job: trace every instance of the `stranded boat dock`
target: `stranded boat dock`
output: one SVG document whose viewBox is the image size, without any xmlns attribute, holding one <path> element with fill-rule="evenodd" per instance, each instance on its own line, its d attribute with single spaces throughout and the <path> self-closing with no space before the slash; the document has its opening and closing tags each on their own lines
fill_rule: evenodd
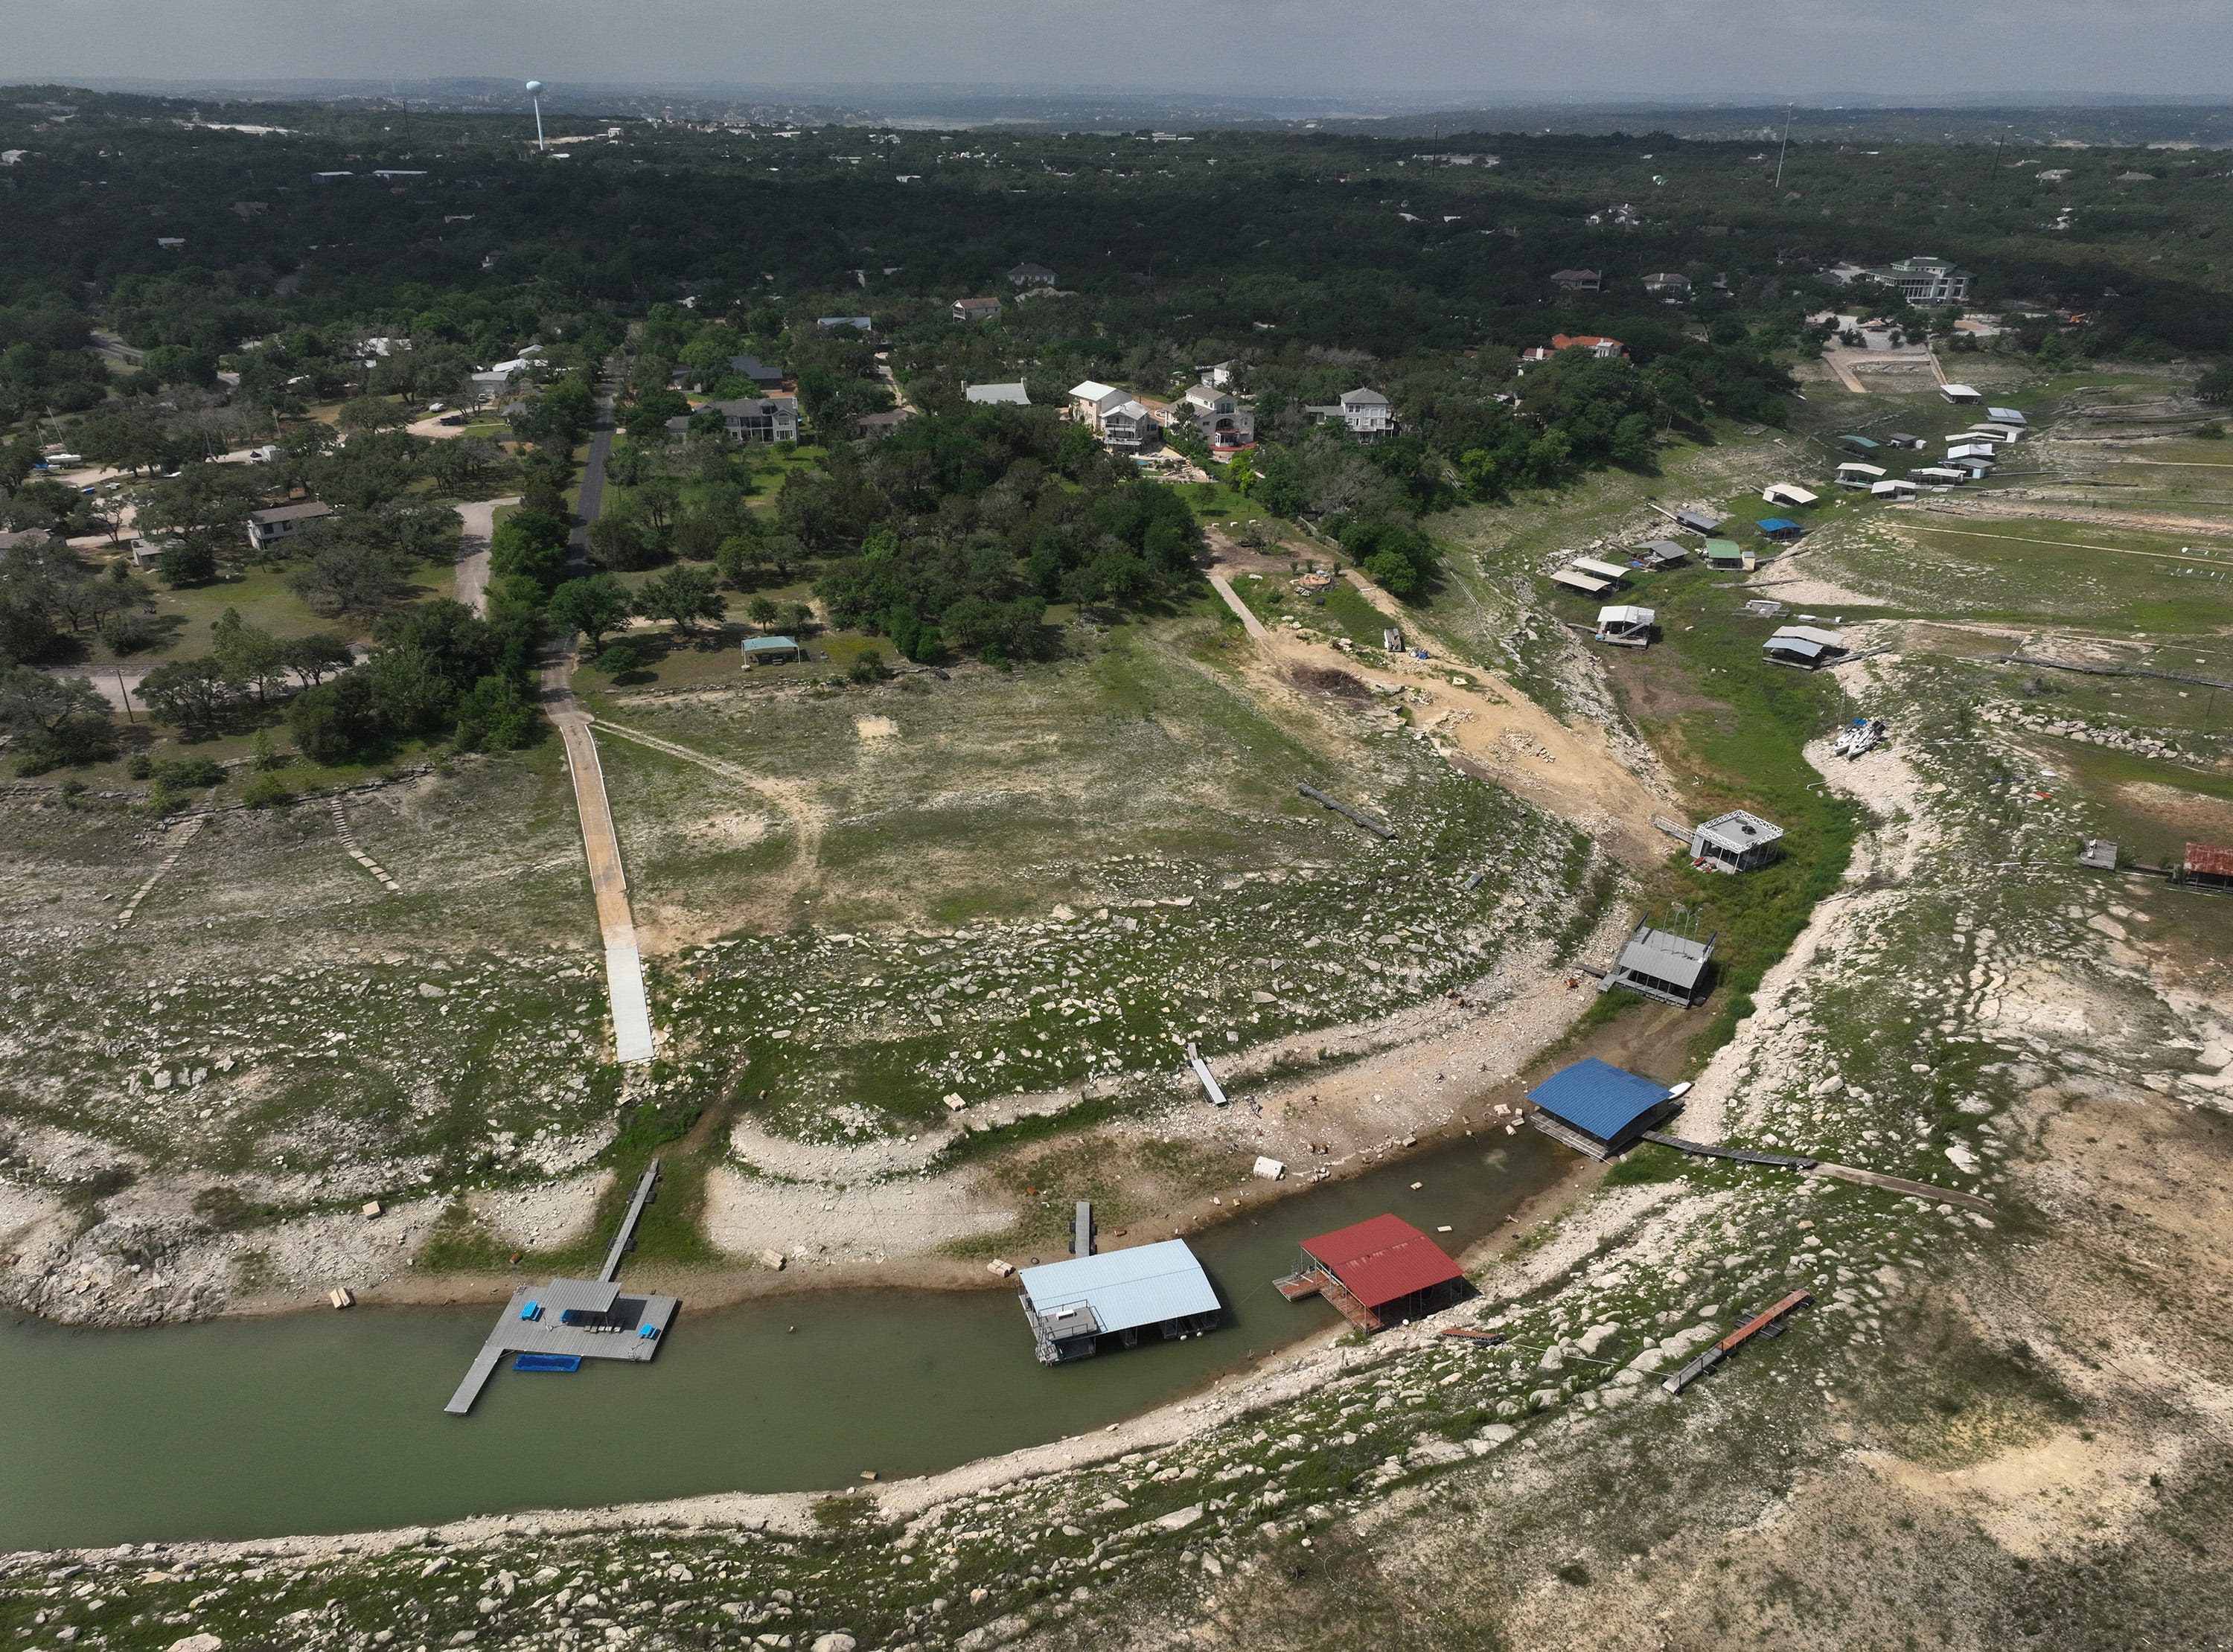
<svg viewBox="0 0 2233 1652">
<path fill-rule="evenodd" d="M 445 1408 L 452 1415 L 466 1415 L 506 1354 L 515 1355 L 514 1369 L 531 1371 L 572 1371 L 584 1357 L 648 1362 L 654 1356 L 680 1305 L 677 1298 L 653 1294 L 623 1294 L 615 1277 L 645 1206 L 652 1200 L 660 1170 L 656 1160 L 642 1174 L 597 1281 L 556 1278 L 541 1286 L 523 1286 L 513 1292 L 498 1323 Z"/>
</svg>

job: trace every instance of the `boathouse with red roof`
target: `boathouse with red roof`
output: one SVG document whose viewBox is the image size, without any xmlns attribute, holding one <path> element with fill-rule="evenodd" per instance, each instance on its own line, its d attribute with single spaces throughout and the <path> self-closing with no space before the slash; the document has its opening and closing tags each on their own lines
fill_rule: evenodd
<svg viewBox="0 0 2233 1652">
<path fill-rule="evenodd" d="M 1290 1301 L 1320 1294 L 1362 1330 L 1375 1331 L 1391 1323 L 1403 1323 L 1443 1306 L 1466 1292 L 1466 1283 L 1460 1266 L 1428 1235 L 1391 1213 L 1301 1241 L 1303 1266 L 1297 1272 L 1274 1283 Z"/>
</svg>

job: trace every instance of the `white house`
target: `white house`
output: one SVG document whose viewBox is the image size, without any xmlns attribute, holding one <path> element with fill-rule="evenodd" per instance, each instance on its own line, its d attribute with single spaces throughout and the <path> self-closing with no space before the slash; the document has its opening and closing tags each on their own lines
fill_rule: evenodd
<svg viewBox="0 0 2233 1652">
<path fill-rule="evenodd" d="M 954 301 L 951 308 L 952 319 L 957 322 L 979 323 L 998 321 L 1002 315 L 1002 304 L 997 297 L 964 297 Z"/>
<path fill-rule="evenodd" d="M 1136 452 L 1157 444 L 1161 429 L 1153 413 L 1137 400 L 1126 399 L 1103 413 L 1099 426 L 1103 444 L 1114 452 Z"/>
<path fill-rule="evenodd" d="M 1023 263 L 1009 270 L 1006 277 L 1012 286 L 1020 289 L 1049 289 L 1053 287 L 1057 280 L 1056 272 L 1044 266 L 1031 263 Z"/>
<path fill-rule="evenodd" d="M 1130 399 L 1124 393 L 1099 381 L 1085 380 L 1072 387 L 1069 393 L 1071 418 L 1098 432 L 1102 429 L 1103 419 L 1110 412 L 1126 403 Z"/>
<path fill-rule="evenodd" d="M 1031 406 L 1025 385 L 1020 382 L 965 386 L 965 400 L 971 404 Z"/>
<path fill-rule="evenodd" d="M 303 530 L 312 523 L 334 515 L 334 507 L 322 502 L 302 502 L 251 512 L 247 520 L 247 530 L 251 549 L 260 553 Z"/>
<path fill-rule="evenodd" d="M 1352 434 L 1370 438 L 1391 432 L 1396 427 L 1390 404 L 1383 394 L 1366 387 L 1344 393 L 1337 405 L 1305 406 L 1305 413 L 1322 422 L 1340 421 Z"/>
<path fill-rule="evenodd" d="M 746 398 L 705 403 L 695 413 L 713 412 L 720 414 L 726 432 L 733 440 L 762 443 L 798 440 L 799 435 L 799 413 L 797 398 L 789 394 L 764 398 Z M 684 434 L 689 430 L 689 415 L 667 420 L 667 427 L 671 433 Z"/>
<path fill-rule="evenodd" d="M 1253 439 L 1253 412 L 1228 390 L 1218 387 L 1205 380 L 1192 387 L 1167 412 L 1168 423 L 1188 425 L 1214 448 L 1233 449 L 1252 446 Z"/>
</svg>

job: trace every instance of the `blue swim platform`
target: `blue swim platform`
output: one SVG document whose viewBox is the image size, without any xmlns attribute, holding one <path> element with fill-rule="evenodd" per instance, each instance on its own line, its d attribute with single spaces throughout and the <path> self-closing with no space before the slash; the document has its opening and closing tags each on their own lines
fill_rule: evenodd
<svg viewBox="0 0 2233 1652">
<path fill-rule="evenodd" d="M 573 1372 L 577 1370 L 581 1363 L 581 1356 L 524 1352 L 516 1356 L 512 1369 L 518 1371 L 543 1372 Z"/>
</svg>

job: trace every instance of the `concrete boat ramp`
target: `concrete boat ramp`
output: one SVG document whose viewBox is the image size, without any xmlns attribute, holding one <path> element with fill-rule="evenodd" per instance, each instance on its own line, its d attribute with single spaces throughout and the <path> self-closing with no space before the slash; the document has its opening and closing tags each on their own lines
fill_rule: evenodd
<svg viewBox="0 0 2233 1652">
<path fill-rule="evenodd" d="M 656 1294 L 624 1292 L 615 1278 L 644 1208 L 653 1200 L 660 1169 L 655 1160 L 640 1180 L 596 1281 L 555 1278 L 544 1285 L 517 1288 L 445 1410 L 451 1415 L 465 1415 L 506 1356 L 526 1356 L 544 1369 L 570 1369 L 583 1358 L 599 1358 L 647 1363 L 655 1356 L 680 1305 L 677 1298 Z"/>
</svg>

